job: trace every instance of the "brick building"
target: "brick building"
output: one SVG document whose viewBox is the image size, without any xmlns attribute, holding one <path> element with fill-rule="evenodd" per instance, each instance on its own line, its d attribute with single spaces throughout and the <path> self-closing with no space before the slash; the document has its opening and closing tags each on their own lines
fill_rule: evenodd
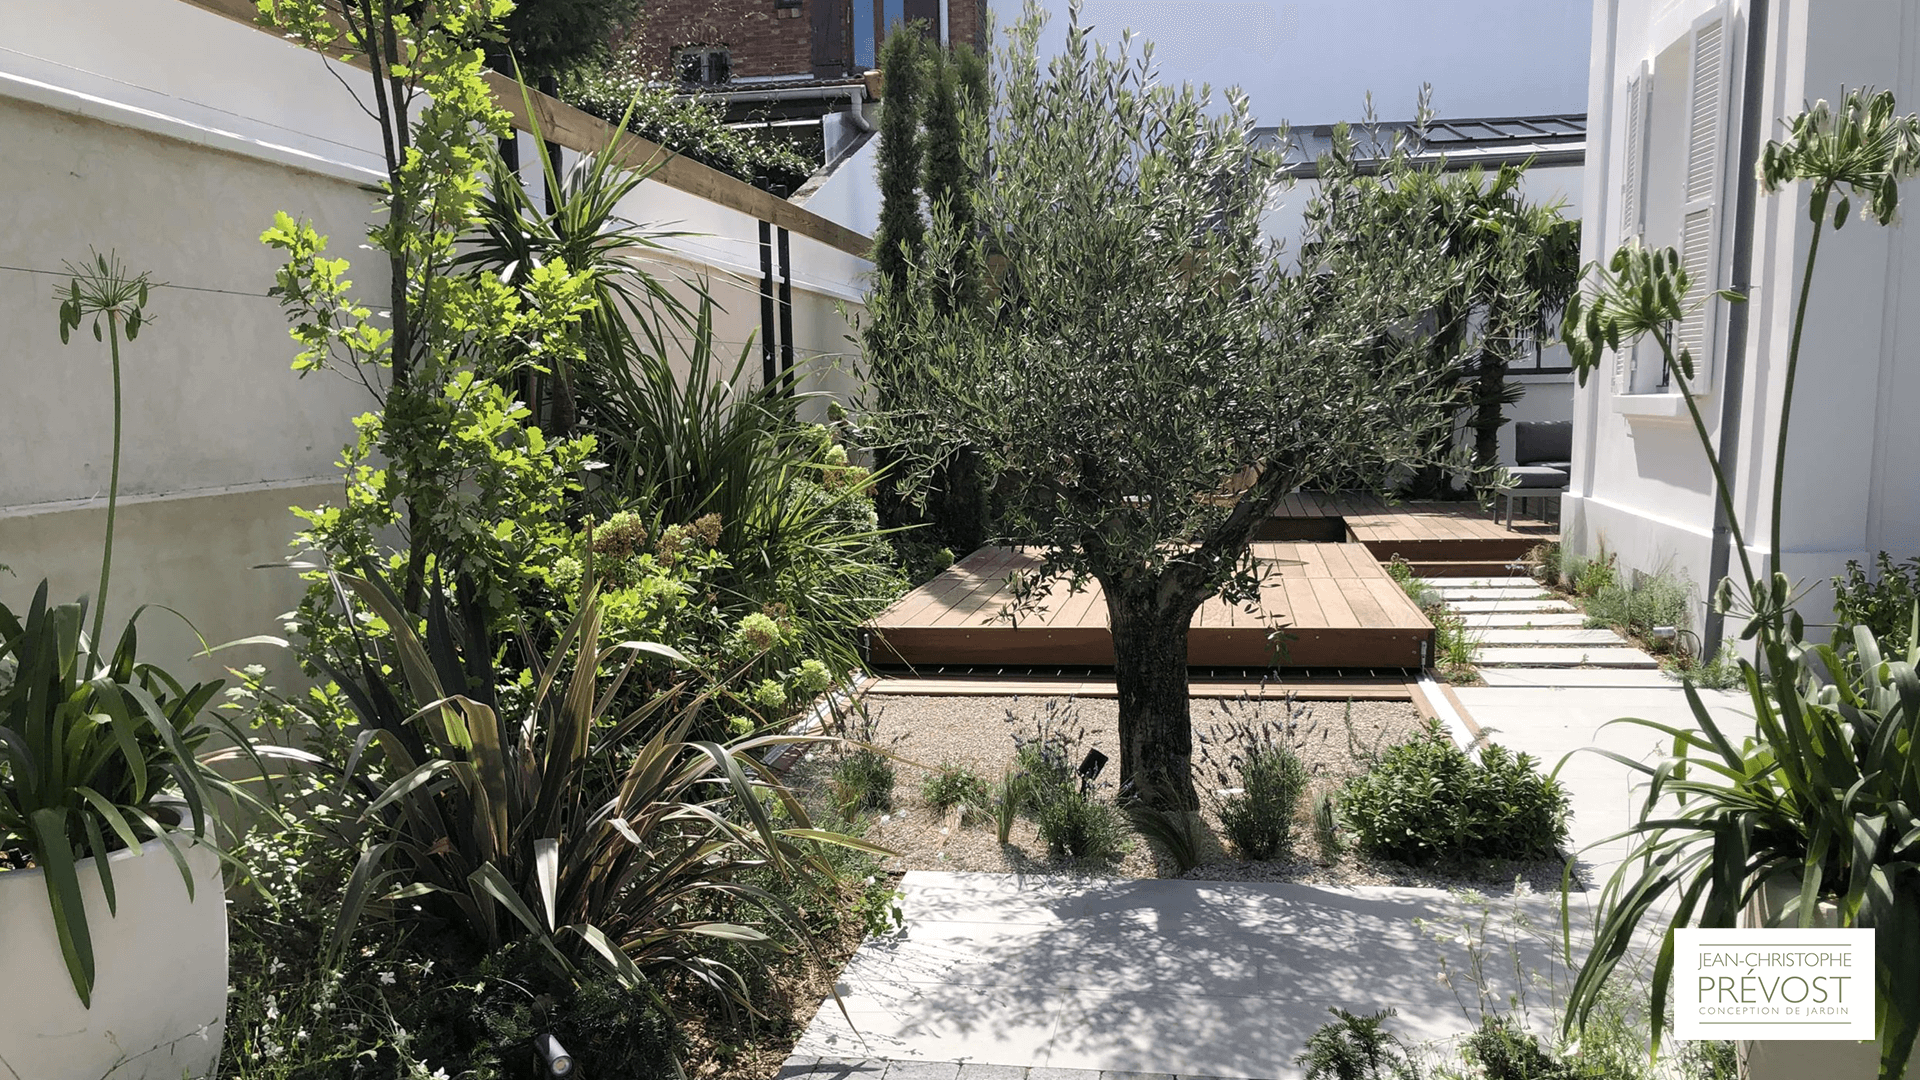
<svg viewBox="0 0 1920 1080">
<path fill-rule="evenodd" d="M 900 22 L 923 21 L 943 43 L 982 46 L 986 33 L 986 0 L 649 0 L 627 38 L 628 46 L 661 77 L 685 84 L 712 86 L 718 92 L 770 82 L 844 82 L 873 67 L 887 28 Z"/>
</svg>

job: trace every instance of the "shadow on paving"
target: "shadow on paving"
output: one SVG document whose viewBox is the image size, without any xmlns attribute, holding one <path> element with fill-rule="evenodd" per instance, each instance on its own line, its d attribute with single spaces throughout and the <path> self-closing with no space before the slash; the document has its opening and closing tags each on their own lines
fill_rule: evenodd
<svg viewBox="0 0 1920 1080">
<path fill-rule="evenodd" d="M 1466 941 L 1436 942 L 1415 920 L 1480 921 L 1483 911 L 1439 890 L 1151 880 L 1070 880 L 916 872 L 903 879 L 908 925 L 904 934 L 863 944 L 839 984 L 858 1036 L 830 1000 L 824 1005 L 800 1046 L 801 1054 L 1131 1071 L 1202 1076 L 1276 1078 L 1299 1075 L 1291 1060 L 1335 1006 L 1364 1014 L 1392 1006 L 1401 1014 L 1395 1030 L 1412 1043 L 1465 1031 L 1479 991 L 1458 979 L 1459 996 L 1439 978 L 1444 968 L 1463 973 L 1472 966 Z M 1486 961 L 1488 991 L 1502 1001 L 1518 987 L 1504 927 L 1509 909 L 1533 921 L 1539 931 L 1520 940 L 1519 970 L 1560 977 L 1549 941 L 1558 917 L 1558 896 L 1521 895 L 1494 900 Z"/>
</svg>

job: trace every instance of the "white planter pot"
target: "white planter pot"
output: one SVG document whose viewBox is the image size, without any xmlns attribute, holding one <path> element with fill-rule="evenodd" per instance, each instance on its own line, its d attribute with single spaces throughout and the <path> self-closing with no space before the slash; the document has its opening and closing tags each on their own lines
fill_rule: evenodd
<svg viewBox="0 0 1920 1080">
<path fill-rule="evenodd" d="M 1876 1041 L 1789 1041 L 1765 1040 L 1739 1043 L 1739 1054 L 1746 1080 L 1878 1080 L 1880 1048 Z M 1781 914 L 1787 903 L 1798 894 L 1801 884 L 1799 878 L 1770 880 L 1750 904 L 1742 921 L 1748 927 L 1798 926 L 1797 917 L 1790 920 Z M 1812 925 L 1818 928 L 1838 926 L 1837 907 L 1830 903 L 1820 903 Z"/>
<path fill-rule="evenodd" d="M 39 870 L 0 872 L 0 1066 L 0 1076 L 28 1080 L 180 1080 L 214 1075 L 226 1014 L 228 945 L 225 896 L 218 855 L 186 834 L 175 834 L 196 883 L 191 901 L 176 863 L 158 841 L 109 855 L 117 901 L 117 916 L 110 915 L 93 859 L 79 863 L 79 879 L 96 961 L 96 980 L 90 1009 L 80 1004 L 60 950 L 43 877 Z"/>
</svg>

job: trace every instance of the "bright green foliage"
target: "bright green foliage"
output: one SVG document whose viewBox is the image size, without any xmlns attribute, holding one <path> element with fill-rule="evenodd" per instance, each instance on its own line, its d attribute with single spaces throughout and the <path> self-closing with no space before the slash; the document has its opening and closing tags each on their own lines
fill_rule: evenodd
<svg viewBox="0 0 1920 1080">
<path fill-rule="evenodd" d="M 117 905 L 109 853 L 156 840 L 177 865 L 190 898 L 196 886 L 181 849 L 190 829 L 193 842 L 221 849 L 214 819 L 215 797 L 235 801 L 243 810 L 271 818 L 275 808 L 223 776 L 216 765 L 247 760 L 266 774 L 262 756 L 241 733 L 216 724 L 207 709 L 222 687 L 222 681 L 185 686 L 161 668 L 137 661 L 136 610 L 110 656 L 100 654 L 83 631 L 86 603 L 49 604 L 47 582 L 41 581 L 23 622 L 8 606 L 0 606 L 0 860 L 25 859 L 42 871 L 60 947 L 76 994 L 90 1007 L 96 959 L 80 886 L 80 874 L 97 874 L 110 913 Z M 220 726 L 234 745 L 225 751 L 202 749 Z M 313 760 L 301 752 L 264 748 L 264 752 L 295 760 Z M 92 870 L 77 864 L 91 857 Z"/>
<path fill-rule="evenodd" d="M 1306 1067 L 1305 1080 L 1419 1080 L 1420 1074 L 1398 1037 L 1385 1029 L 1385 1022 L 1395 1016 L 1395 1010 L 1389 1008 L 1368 1016 L 1359 1016 L 1338 1007 L 1329 1011 L 1338 1018 L 1317 1030 L 1294 1062 Z"/>
<path fill-rule="evenodd" d="M 656 85 L 640 70 L 644 65 L 624 57 L 602 70 L 577 72 L 561 81 L 561 97 L 570 104 L 617 125 L 624 116 L 626 129 L 666 149 L 758 187 L 796 190 L 818 166 L 777 135 L 758 134 L 751 128 L 727 127 L 724 109 L 709 100 L 680 96 L 671 87 Z"/>
<path fill-rule="evenodd" d="M 345 260 L 326 258 L 326 238 L 282 212 L 261 239 L 288 257 L 271 292 L 282 300 L 300 347 L 296 371 L 338 370 L 364 384 L 382 407 L 357 419 L 358 438 L 342 454 L 347 487 L 343 504 L 304 512 L 308 526 L 296 542 L 335 563 L 361 568 L 383 561 L 401 569 L 404 610 L 419 611 L 431 574 L 461 593 L 464 617 L 499 628 L 528 577 L 527 566 L 551 564 L 563 535 L 562 506 L 594 444 L 589 440 L 547 440 L 504 388 L 516 374 L 576 366 L 584 353 L 583 317 L 597 306 L 592 281 L 557 259 L 542 263 L 517 282 L 460 271 L 458 243 L 479 226 L 488 160 L 507 123 L 482 78 L 482 43 L 509 5 L 493 0 L 431 6 L 420 13 L 379 2 L 344 10 L 344 41 L 323 28 L 324 0 L 267 0 L 262 15 L 321 49 L 333 43 L 358 50 L 370 64 L 389 165 L 383 212 L 368 233 L 374 247 L 388 256 L 392 287 L 382 322 L 352 293 Z M 315 663 L 340 650 L 327 584 L 318 576 L 297 618 Z M 383 559 L 376 538 L 397 530 L 404 544 Z"/>
<path fill-rule="evenodd" d="M 1920 556 L 1896 564 L 1886 552 L 1879 552 L 1876 561 L 1876 572 L 1871 582 L 1857 561 L 1849 560 L 1845 573 L 1833 579 L 1835 619 L 1842 626 L 1865 626 L 1873 633 L 1883 650 L 1896 655 L 1903 653 L 1911 640 L 1916 604 L 1920 604 Z"/>
<path fill-rule="evenodd" d="M 1557 857 L 1567 839 L 1568 795 L 1557 780 L 1539 773 L 1530 754 L 1514 754 L 1495 743 L 1484 746 L 1477 763 L 1456 745 L 1436 720 L 1419 737 L 1386 750 L 1365 774 L 1350 779 L 1341 792 L 1339 810 L 1364 852 L 1417 866 L 1448 860 L 1479 859 L 1541 860 Z"/>
</svg>

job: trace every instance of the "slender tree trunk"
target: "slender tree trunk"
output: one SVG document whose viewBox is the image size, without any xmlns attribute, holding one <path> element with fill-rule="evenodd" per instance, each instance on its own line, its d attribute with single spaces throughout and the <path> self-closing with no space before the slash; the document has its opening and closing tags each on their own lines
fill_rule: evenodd
<svg viewBox="0 0 1920 1080">
<path fill-rule="evenodd" d="M 1508 361 L 1504 348 L 1490 343 L 1480 356 L 1474 396 L 1475 412 L 1472 424 L 1475 434 L 1473 465 L 1477 473 L 1483 476 L 1498 466 L 1499 461 L 1498 444 L 1499 429 L 1505 422 L 1503 401 Z"/>
<path fill-rule="evenodd" d="M 1119 587 L 1103 581 L 1115 651 L 1122 785 L 1153 807 L 1170 810 L 1191 810 L 1199 807 L 1191 770 L 1193 744 L 1188 689 L 1187 639 L 1191 617 L 1203 598 L 1164 598 L 1158 581 Z"/>
</svg>

